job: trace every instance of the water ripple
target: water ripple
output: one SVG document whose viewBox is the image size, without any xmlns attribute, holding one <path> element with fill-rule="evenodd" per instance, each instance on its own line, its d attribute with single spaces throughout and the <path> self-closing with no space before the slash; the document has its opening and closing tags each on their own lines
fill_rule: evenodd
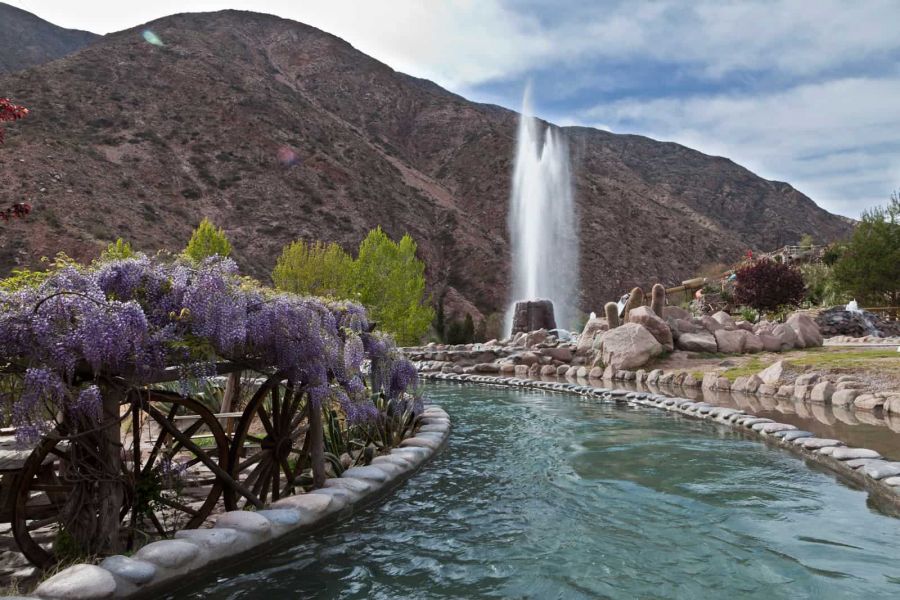
<svg viewBox="0 0 900 600">
<path fill-rule="evenodd" d="M 430 395 L 454 416 L 454 430 L 448 450 L 383 503 L 287 549 L 179 593 L 177 598 L 256 599 L 274 600 L 302 597 L 354 599 L 539 598 L 826 598 L 887 597 L 900 594 L 900 521 L 867 510 L 865 493 L 836 484 L 831 476 L 808 469 L 800 460 L 725 429 L 653 411 L 574 402 L 563 396 L 533 391 L 433 385 Z"/>
</svg>

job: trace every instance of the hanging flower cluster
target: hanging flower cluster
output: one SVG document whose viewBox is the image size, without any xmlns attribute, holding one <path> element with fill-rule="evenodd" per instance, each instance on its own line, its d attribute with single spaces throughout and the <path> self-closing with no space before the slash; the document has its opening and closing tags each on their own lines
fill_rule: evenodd
<svg viewBox="0 0 900 600">
<path fill-rule="evenodd" d="M 170 368 L 177 369 L 184 384 L 214 375 L 219 362 L 233 362 L 261 372 L 281 372 L 295 385 L 306 390 L 314 407 L 327 399 L 337 400 L 351 424 L 373 417 L 372 393 L 397 399 L 416 384 L 415 368 L 399 354 L 390 338 L 371 330 L 363 307 L 349 302 L 329 302 L 266 289 L 241 277 L 233 260 L 217 257 L 207 259 L 199 265 L 180 260 L 167 262 L 140 256 L 84 267 L 66 266 L 35 287 L 0 294 L 0 368 L 22 376 L 22 391 L 10 411 L 25 437 L 37 435 L 46 416 L 62 410 L 99 414 L 101 383 L 116 378 L 138 386 Z M 370 372 L 368 389 L 365 380 L 365 365 Z"/>
</svg>

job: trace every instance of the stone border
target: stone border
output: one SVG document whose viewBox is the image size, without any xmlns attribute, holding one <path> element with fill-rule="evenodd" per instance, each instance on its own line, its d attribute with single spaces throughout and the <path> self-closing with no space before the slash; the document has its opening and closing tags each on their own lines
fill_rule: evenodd
<svg viewBox="0 0 900 600">
<path fill-rule="evenodd" d="M 715 406 L 705 402 L 647 392 L 640 392 L 591 386 L 574 383 L 467 374 L 420 373 L 420 377 L 438 381 L 475 383 L 537 389 L 570 393 L 598 399 L 602 402 L 613 402 L 636 406 L 659 408 L 697 419 L 711 420 L 730 427 L 743 435 L 787 450 L 811 463 L 825 467 L 844 481 L 866 489 L 884 512 L 900 518 L 900 462 L 887 461 L 877 452 L 871 449 L 848 447 L 840 440 L 819 438 L 790 424 L 780 423 L 768 418 L 762 418 L 739 409 Z"/>
<path fill-rule="evenodd" d="M 67 568 L 41 583 L 30 597 L 51 600 L 118 598 L 153 598 L 175 591 L 203 572 L 256 559 L 261 553 L 287 542 L 296 543 L 299 534 L 308 534 L 348 517 L 361 508 L 383 497 L 410 477 L 444 447 L 449 437 L 451 426 L 449 415 L 438 406 L 431 405 L 418 418 L 415 433 L 405 439 L 387 455 L 375 457 L 369 466 L 352 467 L 337 478 L 328 479 L 322 489 L 280 499 L 264 510 L 221 512 L 212 528 L 178 531 L 173 539 L 156 541 L 144 546 L 131 556 L 118 555 L 106 558 L 99 565 L 79 564 Z"/>
</svg>

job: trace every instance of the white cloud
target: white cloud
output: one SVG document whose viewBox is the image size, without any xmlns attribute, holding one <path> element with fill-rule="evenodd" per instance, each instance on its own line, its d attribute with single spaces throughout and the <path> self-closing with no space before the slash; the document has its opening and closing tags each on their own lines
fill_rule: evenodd
<svg viewBox="0 0 900 600">
<path fill-rule="evenodd" d="M 897 157 L 900 149 L 900 77 L 888 78 L 850 78 L 797 86 L 783 91 L 752 97 L 729 95 L 696 96 L 683 99 L 622 100 L 596 106 L 580 114 L 582 122 L 611 124 L 614 131 L 638 132 L 659 139 L 675 141 L 710 154 L 726 156 L 768 178 L 788 181 L 830 210 L 855 217 L 866 207 L 885 202 L 891 190 L 900 185 Z"/>
</svg>

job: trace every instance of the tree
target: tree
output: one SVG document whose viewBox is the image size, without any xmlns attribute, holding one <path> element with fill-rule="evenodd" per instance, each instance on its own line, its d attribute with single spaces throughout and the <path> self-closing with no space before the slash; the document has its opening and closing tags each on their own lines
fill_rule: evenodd
<svg viewBox="0 0 900 600">
<path fill-rule="evenodd" d="M 100 262 L 130 258 L 134 257 L 135 253 L 128 242 L 125 242 L 122 238 L 118 238 L 115 243 L 110 243 L 107 247 L 101 254 L 99 258 Z"/>
<path fill-rule="evenodd" d="M 426 332 L 434 317 L 434 311 L 425 295 L 424 262 L 416 257 L 417 244 L 409 235 L 404 235 L 398 243 L 390 239 L 378 226 L 361 242 L 357 259 L 354 263 L 352 280 L 355 299 L 367 307 L 371 319 L 383 329 L 393 334 L 400 345 L 416 344 Z"/>
<path fill-rule="evenodd" d="M 798 305 L 805 296 L 805 288 L 802 274 L 796 268 L 767 259 L 762 259 L 749 262 L 737 269 L 733 294 L 735 302 L 763 311 L 774 311 L 784 306 Z"/>
<path fill-rule="evenodd" d="M 834 263 L 834 274 L 839 284 L 853 295 L 859 301 L 868 304 L 880 304 L 885 302 L 893 306 L 900 304 L 900 194 L 895 191 L 892 195 L 889 203 L 884 207 L 877 207 L 864 212 L 840 258 Z"/>
<path fill-rule="evenodd" d="M 218 255 L 224 257 L 228 257 L 232 250 L 231 245 L 221 228 L 216 228 L 214 224 L 205 217 L 194 231 L 188 244 L 183 253 L 196 262 L 200 262 L 204 259 L 211 256 Z"/>
<path fill-rule="evenodd" d="M 272 277 L 276 288 L 302 295 L 329 297 L 345 299 L 352 297 L 352 283 L 353 259 L 336 243 L 325 244 L 321 242 L 308 243 L 298 240 L 285 247 L 277 261 Z"/>
</svg>

